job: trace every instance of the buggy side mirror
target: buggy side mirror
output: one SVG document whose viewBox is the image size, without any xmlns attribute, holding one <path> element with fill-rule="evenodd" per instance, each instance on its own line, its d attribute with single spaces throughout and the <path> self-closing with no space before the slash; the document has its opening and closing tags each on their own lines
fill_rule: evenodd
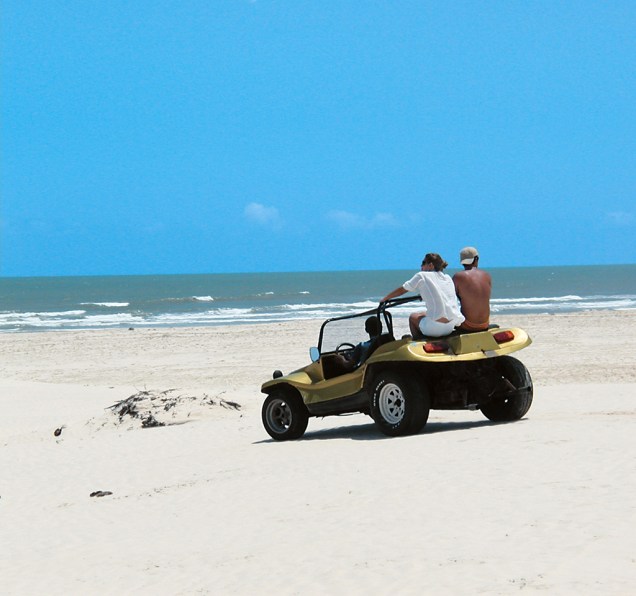
<svg viewBox="0 0 636 596">
<path fill-rule="evenodd" d="M 317 362 L 320 358 L 320 353 L 317 347 L 311 347 L 309 351 L 310 357 L 312 362 Z"/>
</svg>

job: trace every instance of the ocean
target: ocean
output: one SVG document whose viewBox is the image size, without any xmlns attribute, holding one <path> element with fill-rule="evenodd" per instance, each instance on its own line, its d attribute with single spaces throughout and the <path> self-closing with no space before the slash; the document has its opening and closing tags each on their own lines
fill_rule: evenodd
<svg viewBox="0 0 636 596">
<path fill-rule="evenodd" d="M 373 308 L 384 295 L 410 278 L 414 271 L 362 271 L 230 274 L 0 278 L 0 332 L 22 332 L 47 330 L 224 325 L 277 322 L 304 319 L 323 319 Z M 505 268 L 487 268 L 493 277 L 492 320 L 496 322 L 497 314 L 555 313 L 605 309 L 616 310 L 632 310 L 636 308 L 636 265 Z"/>
</svg>

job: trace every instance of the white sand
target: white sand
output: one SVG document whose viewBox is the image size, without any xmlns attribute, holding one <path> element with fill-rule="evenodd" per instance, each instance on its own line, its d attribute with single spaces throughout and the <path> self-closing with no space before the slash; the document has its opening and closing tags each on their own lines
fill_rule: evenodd
<svg viewBox="0 0 636 596">
<path fill-rule="evenodd" d="M 307 348 L 315 342 L 320 322 L 197 329 L 148 329 L 0 335 L 0 594 L 392 594 L 503 594 L 540 591 L 556 594 L 632 594 L 636 587 L 636 453 L 633 436 L 636 419 L 636 312 L 609 312 L 550 316 L 498 317 L 498 322 L 526 327 L 535 343 L 519 354 L 535 380 L 535 401 L 525 420 L 510 424 L 492 424 L 478 412 L 432 412 L 426 430 L 418 436 L 390 439 L 380 434 L 366 415 L 311 420 L 304 439 L 285 443 L 272 442 L 260 424 L 260 385 L 277 368 L 288 371 L 308 363 Z M 169 426 L 141 429 L 139 421 L 125 417 L 121 424 L 107 407 L 143 389 L 169 392 L 166 397 L 181 397 L 173 408 L 158 414 Z M 223 406 L 224 401 L 241 403 L 240 411 Z M 113 493 L 103 497 L 88 496 L 99 489 Z"/>
</svg>

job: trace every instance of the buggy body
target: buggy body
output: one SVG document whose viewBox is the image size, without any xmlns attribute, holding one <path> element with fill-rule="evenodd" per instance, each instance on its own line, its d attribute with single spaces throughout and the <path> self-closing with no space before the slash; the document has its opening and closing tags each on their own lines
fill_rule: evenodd
<svg viewBox="0 0 636 596">
<path fill-rule="evenodd" d="M 501 328 L 495 325 L 485 331 L 473 332 L 454 332 L 446 337 L 413 339 L 410 335 L 395 338 L 391 310 L 420 297 L 392 299 L 371 310 L 326 320 L 321 326 L 317 346 L 311 349 L 311 364 L 285 375 L 275 370 L 272 379 L 262 384 L 261 391 L 267 395 L 262 410 L 262 418 L 265 429 L 275 440 L 299 439 L 306 430 L 309 418 L 359 412 L 370 415 L 384 434 L 395 436 L 418 433 L 425 427 L 430 409 L 463 409 L 478 410 L 493 421 L 513 421 L 522 418 L 531 406 L 533 390 L 530 374 L 522 362 L 509 355 L 528 346 L 532 342 L 525 330 L 515 327 Z M 376 334 L 354 344 L 361 336 L 364 324 L 374 318 Z"/>
</svg>

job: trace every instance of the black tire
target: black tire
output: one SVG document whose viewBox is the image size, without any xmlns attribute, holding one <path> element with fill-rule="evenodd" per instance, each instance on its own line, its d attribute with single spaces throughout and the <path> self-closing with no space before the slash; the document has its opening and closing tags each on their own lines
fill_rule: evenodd
<svg viewBox="0 0 636 596">
<path fill-rule="evenodd" d="M 498 422 L 506 422 L 519 420 L 527 413 L 531 406 L 533 398 L 533 386 L 531 377 L 525 365 L 518 360 L 510 356 L 498 357 L 497 370 L 501 376 L 502 390 L 498 392 L 491 401 L 481 407 L 481 411 L 488 419 Z M 510 388 L 511 383 L 515 389 Z"/>
<path fill-rule="evenodd" d="M 376 375 L 371 388 L 371 415 L 381 431 L 388 436 L 401 436 L 419 433 L 427 422 L 430 409 L 430 401 L 428 393 L 423 385 L 404 375 L 388 371 Z"/>
<path fill-rule="evenodd" d="M 266 431 L 275 440 L 281 441 L 298 439 L 303 435 L 307 427 L 309 415 L 306 407 L 299 394 L 291 392 L 287 392 L 278 390 L 269 395 L 264 402 L 262 409 L 262 421 Z"/>
</svg>

